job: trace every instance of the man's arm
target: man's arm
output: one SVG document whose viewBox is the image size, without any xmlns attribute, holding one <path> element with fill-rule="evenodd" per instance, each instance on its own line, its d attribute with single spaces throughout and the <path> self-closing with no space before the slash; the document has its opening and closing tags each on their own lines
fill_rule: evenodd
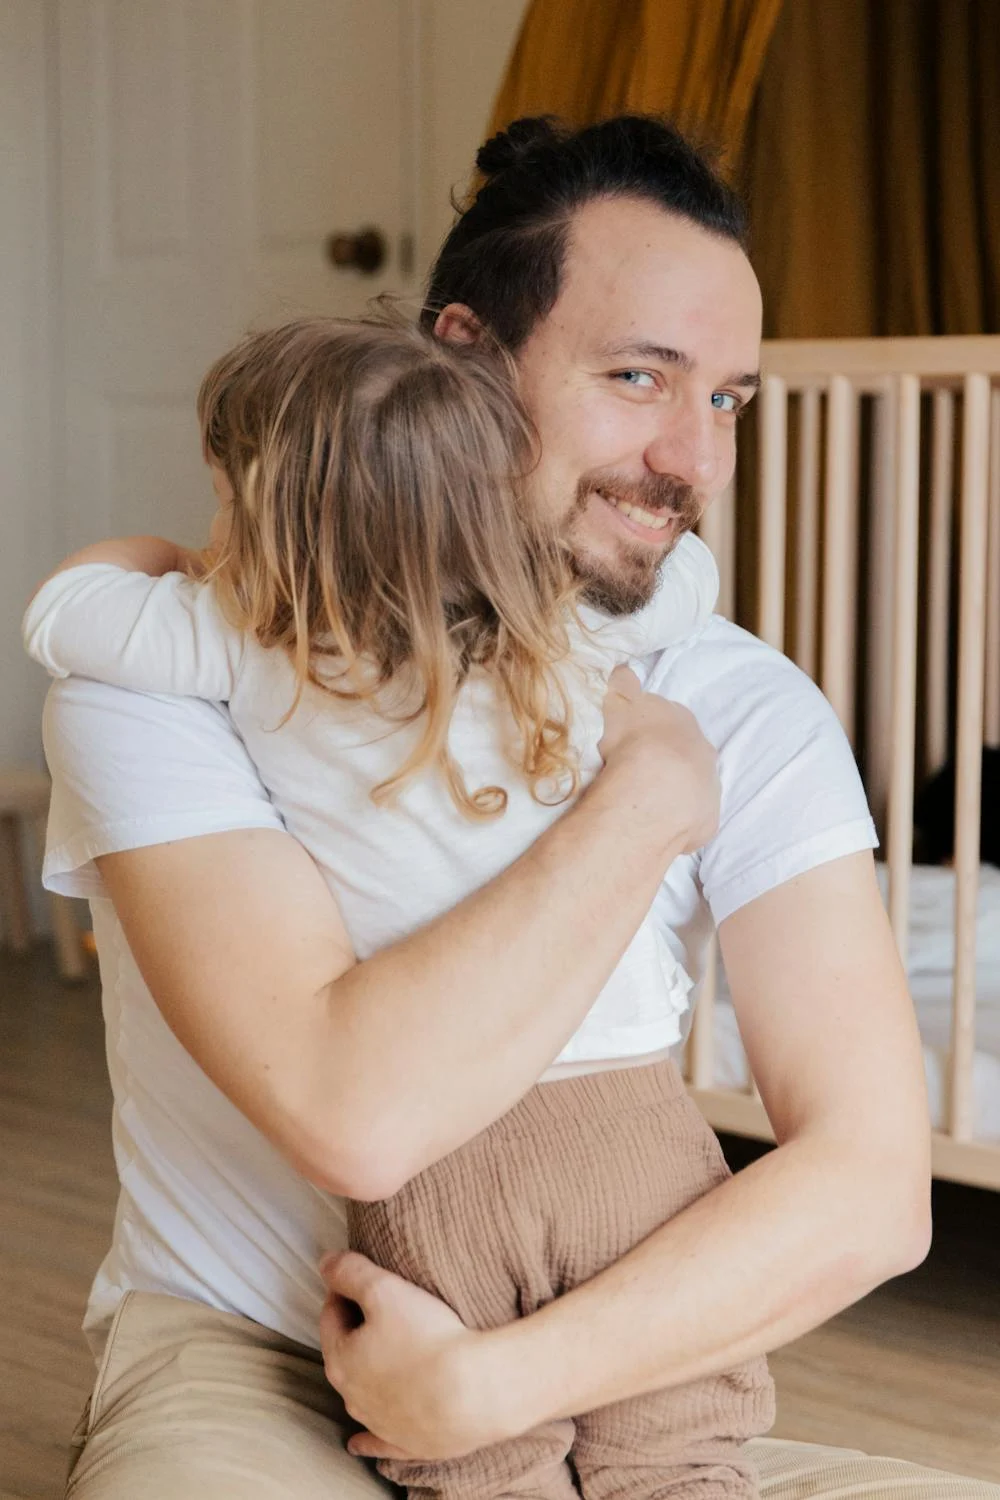
<svg viewBox="0 0 1000 1500">
<path fill-rule="evenodd" d="M 540 1314 L 533 1332 L 525 1322 L 508 1330 L 525 1334 L 518 1365 L 537 1372 L 545 1415 L 560 1415 L 717 1371 L 792 1340 L 924 1257 L 929 1246 L 930 1130 L 920 1041 L 910 999 L 876 884 L 871 855 L 861 853 L 828 863 L 777 888 L 733 914 L 719 929 L 723 956 L 747 1054 L 779 1146 L 665 1226 L 618 1264 Z M 585 1366 L 584 1345 L 608 1352 L 601 1369 L 582 1374 L 588 1390 L 555 1392 L 554 1363 L 567 1362 L 562 1377 Z"/>
<path fill-rule="evenodd" d="M 607 766 L 581 800 L 509 870 L 423 930 L 356 966 L 329 891 L 309 857 L 287 834 L 267 829 L 218 834 L 104 856 L 98 864 L 139 967 L 169 1026 L 211 1079 L 312 1181 L 355 1198 L 380 1198 L 484 1128 L 524 1095 L 572 1035 L 644 917 L 671 858 L 712 834 L 718 806 L 715 755 L 687 710 L 641 694 L 631 674 L 615 674 L 626 695 L 610 694 L 603 747 Z"/>
<path fill-rule="evenodd" d="M 720 934 L 726 969 L 750 1062 L 777 1137 L 778 1148 L 697 1202 L 600 1275 L 528 1318 L 487 1334 L 464 1334 L 360 1257 L 347 1256 L 327 1273 L 334 1291 L 372 1306 L 372 1322 L 354 1330 L 338 1324 L 335 1305 L 326 1315 L 327 1371 L 354 1416 L 389 1444 L 420 1457 L 444 1457 L 521 1432 L 539 1423 L 716 1372 L 788 1342 L 924 1257 L 929 1243 L 929 1125 L 920 1046 L 912 1007 L 876 886 L 870 854 L 856 854 L 822 865 L 747 904 L 721 924 Z M 351 1443 L 355 1452 L 378 1455 L 386 1449 L 364 1434 Z M 406 1320 L 434 1331 L 408 1342 Z M 419 1406 L 406 1394 L 420 1389 Z M 391 1363 L 410 1358 L 409 1370 Z"/>
</svg>

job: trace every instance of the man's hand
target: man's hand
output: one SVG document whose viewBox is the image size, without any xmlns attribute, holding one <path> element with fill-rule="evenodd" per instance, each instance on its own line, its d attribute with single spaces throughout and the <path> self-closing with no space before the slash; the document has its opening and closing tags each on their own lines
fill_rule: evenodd
<svg viewBox="0 0 1000 1500">
<path fill-rule="evenodd" d="M 328 1259 L 320 1267 L 330 1293 L 322 1315 L 320 1329 L 327 1378 L 343 1397 L 348 1413 L 367 1430 L 352 1437 L 347 1447 L 355 1455 L 372 1458 L 439 1460 L 460 1456 L 513 1434 L 501 1415 L 502 1389 L 490 1375 L 490 1335 L 469 1330 L 444 1302 L 352 1251 Z"/>
<path fill-rule="evenodd" d="M 611 674 L 604 703 L 605 729 L 599 748 L 609 773 L 624 774 L 636 797 L 650 797 L 650 818 L 669 816 L 673 828 L 683 834 L 682 852 L 689 853 L 703 846 L 717 832 L 721 796 L 716 750 L 703 734 L 694 716 L 682 705 L 642 691 L 636 676 L 624 665 Z"/>
</svg>

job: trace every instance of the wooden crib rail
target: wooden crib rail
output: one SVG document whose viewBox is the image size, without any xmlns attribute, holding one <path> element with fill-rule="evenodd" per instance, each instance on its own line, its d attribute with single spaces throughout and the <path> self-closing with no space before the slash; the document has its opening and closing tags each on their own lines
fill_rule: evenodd
<svg viewBox="0 0 1000 1500">
<path fill-rule="evenodd" d="M 953 757 L 956 766 L 955 961 L 946 1129 L 935 1136 L 935 1164 L 939 1174 L 1000 1188 L 1000 1146 L 975 1143 L 973 1083 L 981 746 L 1000 745 L 1000 336 L 769 342 L 763 347 L 763 384 L 756 417 L 757 482 L 745 496 L 732 489 L 707 512 L 700 529 L 720 562 L 722 612 L 734 612 L 736 546 L 742 519 L 757 538 L 755 617 L 742 622 L 794 660 L 821 685 L 837 712 L 859 759 L 888 859 L 890 924 L 905 958 L 909 926 L 915 783 Z M 714 962 L 702 991 L 687 1052 L 692 1087 L 715 1125 L 753 1135 L 767 1133 L 766 1117 L 755 1093 L 719 1090 L 714 1084 Z"/>
<path fill-rule="evenodd" d="M 850 378 L 858 389 L 879 390 L 885 379 L 911 373 L 936 384 L 943 381 L 960 384 L 969 373 L 1000 377 L 1000 335 L 976 335 L 968 336 L 867 339 L 787 340 L 765 341 L 761 363 L 765 373 L 780 374 L 796 390 L 809 381 L 826 382 L 834 372 Z"/>
</svg>

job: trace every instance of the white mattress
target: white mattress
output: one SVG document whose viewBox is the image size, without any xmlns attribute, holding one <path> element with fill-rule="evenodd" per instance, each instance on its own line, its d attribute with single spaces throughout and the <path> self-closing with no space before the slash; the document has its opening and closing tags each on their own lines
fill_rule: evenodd
<svg viewBox="0 0 1000 1500">
<path fill-rule="evenodd" d="M 911 882 L 911 907 L 908 973 L 924 1045 L 924 1058 L 933 1124 L 943 1129 L 951 1016 L 951 996 L 954 955 L 954 873 L 941 867 L 913 866 Z M 983 865 L 980 872 L 977 923 L 977 997 L 974 1069 L 974 1136 L 982 1141 L 1000 1141 L 1000 868 Z M 724 976 L 720 974 L 715 1020 L 715 1087 L 743 1089 L 748 1085 L 748 1070 Z M 884 893 L 887 889 L 887 871 L 880 865 L 879 876 Z"/>
</svg>

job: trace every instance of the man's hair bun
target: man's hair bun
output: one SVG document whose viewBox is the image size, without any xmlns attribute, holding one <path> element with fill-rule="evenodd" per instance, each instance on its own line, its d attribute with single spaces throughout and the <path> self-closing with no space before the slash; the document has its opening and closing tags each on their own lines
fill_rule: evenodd
<svg viewBox="0 0 1000 1500">
<path fill-rule="evenodd" d="M 561 138 L 553 116 L 524 117 L 511 123 L 506 130 L 494 135 L 479 149 L 476 159 L 477 168 L 485 177 L 492 177 L 532 156 L 541 148 L 557 144 Z"/>
</svg>

